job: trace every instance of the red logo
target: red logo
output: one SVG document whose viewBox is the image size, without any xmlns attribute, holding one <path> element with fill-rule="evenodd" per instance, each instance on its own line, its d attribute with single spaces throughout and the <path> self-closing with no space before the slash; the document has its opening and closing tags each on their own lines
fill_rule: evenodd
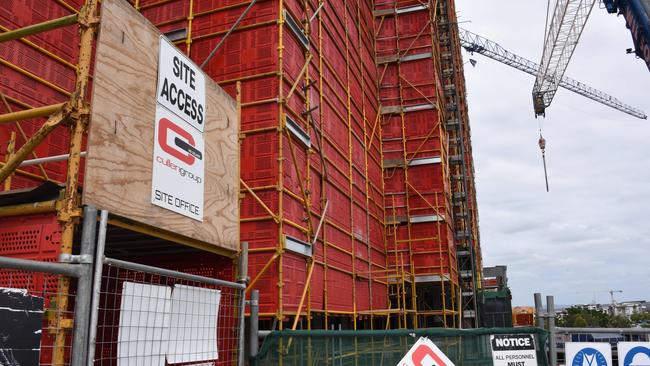
<svg viewBox="0 0 650 366">
<path fill-rule="evenodd" d="M 179 126 L 175 124 L 166 118 L 162 118 L 159 122 L 158 142 L 163 151 L 185 163 L 188 165 L 193 165 L 196 159 L 202 159 L 202 153 L 195 148 L 195 140 L 191 134 Z M 175 137 L 174 142 L 174 146 L 171 146 L 167 143 L 168 139 L 168 131 L 171 131 L 183 138 Z"/>
<path fill-rule="evenodd" d="M 422 363 L 427 356 L 431 357 L 435 361 L 437 366 L 446 366 L 446 363 L 435 353 L 433 349 L 423 344 L 418 346 L 418 348 L 413 352 L 412 357 L 412 362 L 416 365 L 424 365 Z"/>
</svg>

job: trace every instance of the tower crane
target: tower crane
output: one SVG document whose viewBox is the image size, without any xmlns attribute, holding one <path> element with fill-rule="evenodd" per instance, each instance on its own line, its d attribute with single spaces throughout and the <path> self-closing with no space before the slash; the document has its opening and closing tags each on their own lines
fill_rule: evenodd
<svg viewBox="0 0 650 366">
<path fill-rule="evenodd" d="M 560 83 L 594 5 L 597 0 L 556 0 L 553 14 L 550 24 L 546 30 L 542 56 L 532 93 L 535 116 L 545 115 L 545 110 L 551 103 Z"/>
<path fill-rule="evenodd" d="M 537 77 L 542 69 L 539 64 L 508 51 L 497 43 L 467 30 L 459 27 L 459 35 L 461 44 L 464 49 L 471 53 L 475 52 L 529 74 Z M 545 80 L 549 79 L 547 85 L 557 82 L 557 86 L 561 87 L 632 116 L 642 119 L 648 119 L 645 112 L 622 102 L 616 98 L 610 95 L 564 75 L 564 69 L 558 80 L 558 73 L 546 73 Z M 549 104 L 556 90 L 548 89 L 543 89 L 547 91 L 545 98 L 550 97 Z"/>
</svg>

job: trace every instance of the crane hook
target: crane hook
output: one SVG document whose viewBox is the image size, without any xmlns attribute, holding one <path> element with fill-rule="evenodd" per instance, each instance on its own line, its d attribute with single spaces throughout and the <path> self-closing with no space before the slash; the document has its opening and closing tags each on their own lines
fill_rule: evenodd
<svg viewBox="0 0 650 366">
<path fill-rule="evenodd" d="M 541 133 L 541 128 L 540 130 L 540 136 L 538 142 L 540 149 L 541 149 L 543 162 L 545 178 L 546 188 L 547 192 L 549 192 L 549 188 L 547 170 L 546 162 L 545 157 L 546 140 L 544 138 Z"/>
</svg>

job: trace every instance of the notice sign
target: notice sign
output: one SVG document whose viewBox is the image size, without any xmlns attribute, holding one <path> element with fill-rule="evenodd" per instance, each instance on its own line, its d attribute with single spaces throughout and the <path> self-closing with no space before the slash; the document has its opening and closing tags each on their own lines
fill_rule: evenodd
<svg viewBox="0 0 650 366">
<path fill-rule="evenodd" d="M 565 344 L 566 366 L 612 366 L 612 357 L 611 346 L 609 343 L 601 342 L 568 342 Z"/>
<path fill-rule="evenodd" d="M 188 57 L 183 54 L 164 37 L 160 35 L 160 43 L 158 73 L 157 102 L 202 132 L 204 128 L 206 109 L 205 75 Z"/>
<path fill-rule="evenodd" d="M 493 365 L 498 366 L 537 366 L 536 350 L 534 337 L 530 334 L 515 334 L 509 335 L 490 335 L 493 361 Z"/>
<path fill-rule="evenodd" d="M 155 122 L 151 203 L 199 221 L 203 221 L 204 197 L 204 138 L 203 134 L 206 108 L 205 76 L 198 67 L 179 51 L 161 35 L 159 56 L 157 98 Z"/>
<path fill-rule="evenodd" d="M 427 338 L 421 337 L 412 347 L 407 353 L 399 362 L 396 366 L 455 366 L 453 362 L 430 340 Z"/>
</svg>

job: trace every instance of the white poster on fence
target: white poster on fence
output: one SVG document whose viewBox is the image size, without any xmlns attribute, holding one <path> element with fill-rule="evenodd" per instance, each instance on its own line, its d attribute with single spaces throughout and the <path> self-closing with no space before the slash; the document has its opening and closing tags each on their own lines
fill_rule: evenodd
<svg viewBox="0 0 650 366">
<path fill-rule="evenodd" d="M 213 360 L 218 359 L 217 336 L 217 322 L 221 296 L 220 290 L 216 290 L 180 285 L 174 285 L 171 297 L 171 316 L 167 359 L 168 363 L 182 363 Z"/>
<path fill-rule="evenodd" d="M 168 346 L 171 299 L 171 287 L 124 282 L 122 286 L 122 292 L 118 327 L 117 366 L 164 366 Z"/>
<path fill-rule="evenodd" d="M 565 344 L 566 364 L 568 366 L 612 366 L 612 357 L 611 346 L 609 343 L 577 342 L 568 342 Z"/>
<path fill-rule="evenodd" d="M 619 366 L 650 366 L 650 342 L 618 342 L 618 360 Z"/>
</svg>

